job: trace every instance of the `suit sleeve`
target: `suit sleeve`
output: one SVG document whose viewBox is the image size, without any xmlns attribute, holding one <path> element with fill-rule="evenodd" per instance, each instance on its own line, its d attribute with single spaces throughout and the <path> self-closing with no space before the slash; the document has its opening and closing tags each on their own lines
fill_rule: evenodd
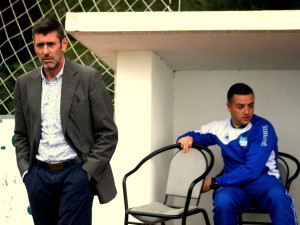
<svg viewBox="0 0 300 225">
<path fill-rule="evenodd" d="M 21 175 L 22 176 L 24 172 L 28 170 L 29 168 L 29 154 L 30 150 L 28 134 L 27 126 L 26 121 L 24 117 L 22 105 L 21 100 L 22 97 L 20 88 L 19 84 L 19 80 L 17 80 L 14 91 L 14 96 L 15 118 L 15 131 L 14 129 L 15 136 L 15 140 L 16 156 L 18 168 Z"/>
<path fill-rule="evenodd" d="M 100 73 L 97 70 L 93 75 L 90 81 L 89 95 L 90 109 L 90 113 L 92 121 L 93 127 L 94 144 L 92 146 L 86 162 L 83 166 L 83 169 L 89 173 L 96 181 L 99 181 L 103 172 L 109 164 L 109 162 L 115 150 L 117 143 L 118 139 L 118 135 L 117 128 L 114 121 L 113 116 L 113 107 L 111 99 L 101 77 Z"/>
</svg>

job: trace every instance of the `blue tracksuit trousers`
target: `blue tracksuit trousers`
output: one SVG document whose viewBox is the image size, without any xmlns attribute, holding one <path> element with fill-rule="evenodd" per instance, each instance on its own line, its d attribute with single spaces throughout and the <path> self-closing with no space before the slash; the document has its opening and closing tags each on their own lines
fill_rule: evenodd
<svg viewBox="0 0 300 225">
<path fill-rule="evenodd" d="M 250 203 L 260 209 L 265 209 L 269 210 L 271 219 L 273 225 L 297 225 L 296 213 L 293 207 L 293 200 L 287 193 L 284 187 L 279 180 L 272 176 L 266 175 L 262 175 L 256 180 L 247 184 L 236 186 L 226 186 L 214 192 L 213 199 L 214 225 L 237 225 L 237 216 L 242 213 L 250 207 Z"/>
</svg>

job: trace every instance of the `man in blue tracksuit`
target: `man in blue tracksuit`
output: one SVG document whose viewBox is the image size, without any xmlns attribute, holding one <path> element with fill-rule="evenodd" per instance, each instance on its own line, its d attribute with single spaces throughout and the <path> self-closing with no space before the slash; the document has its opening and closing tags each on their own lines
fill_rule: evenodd
<svg viewBox="0 0 300 225">
<path fill-rule="evenodd" d="M 277 164 L 277 157 L 278 153 L 277 142 L 277 137 L 272 124 L 265 119 L 254 114 L 254 94 L 252 90 L 248 85 L 242 83 L 238 83 L 231 86 L 227 95 L 227 107 L 232 117 L 222 121 L 215 121 L 206 125 L 202 126 L 200 130 L 188 132 L 178 138 L 178 143 L 181 143 L 184 152 L 187 152 L 193 143 L 209 146 L 217 144 L 221 147 L 224 164 L 224 174 L 218 177 L 205 179 L 203 187 L 204 192 L 214 189 L 213 203 L 214 221 L 215 225 L 237 225 L 237 216 L 242 213 L 250 207 L 250 203 L 261 209 L 266 209 L 270 211 L 270 215 L 273 225 L 297 225 L 296 215 L 293 205 L 293 199 L 287 193 L 281 182 Z"/>
</svg>

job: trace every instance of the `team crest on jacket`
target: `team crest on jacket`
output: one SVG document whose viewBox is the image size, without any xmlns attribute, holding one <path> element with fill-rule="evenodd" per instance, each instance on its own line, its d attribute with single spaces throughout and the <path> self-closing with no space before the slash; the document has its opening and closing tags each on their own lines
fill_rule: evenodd
<svg viewBox="0 0 300 225">
<path fill-rule="evenodd" d="M 229 140 L 229 135 L 227 134 L 224 136 L 224 139 L 227 143 Z"/>
<path fill-rule="evenodd" d="M 240 146 L 244 147 L 247 146 L 248 142 L 247 137 L 242 137 L 242 135 L 239 139 L 239 142 Z"/>
</svg>

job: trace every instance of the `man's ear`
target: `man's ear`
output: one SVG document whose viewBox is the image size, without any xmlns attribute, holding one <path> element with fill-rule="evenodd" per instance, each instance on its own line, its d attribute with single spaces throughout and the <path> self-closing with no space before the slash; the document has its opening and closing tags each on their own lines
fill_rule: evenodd
<svg viewBox="0 0 300 225">
<path fill-rule="evenodd" d="M 65 38 L 63 38 L 61 45 L 61 49 L 64 51 L 66 51 L 68 44 L 68 40 L 65 36 Z"/>
<path fill-rule="evenodd" d="M 231 112 L 232 108 L 230 107 L 232 107 L 230 103 L 228 102 L 226 103 L 228 111 Z"/>
</svg>

